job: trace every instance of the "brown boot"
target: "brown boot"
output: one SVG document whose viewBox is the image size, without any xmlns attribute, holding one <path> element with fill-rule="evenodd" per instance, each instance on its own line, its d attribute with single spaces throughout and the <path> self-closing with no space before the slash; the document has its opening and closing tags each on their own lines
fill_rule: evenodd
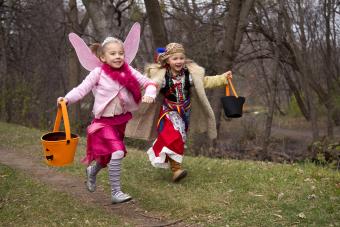
<svg viewBox="0 0 340 227">
<path fill-rule="evenodd" d="M 171 169 L 173 173 L 173 177 L 172 180 L 173 182 L 177 182 L 184 178 L 185 176 L 186 178 L 187 172 L 186 170 L 182 170 L 181 168 L 181 164 L 175 161 L 170 158 L 167 160 L 169 160 Z"/>
</svg>

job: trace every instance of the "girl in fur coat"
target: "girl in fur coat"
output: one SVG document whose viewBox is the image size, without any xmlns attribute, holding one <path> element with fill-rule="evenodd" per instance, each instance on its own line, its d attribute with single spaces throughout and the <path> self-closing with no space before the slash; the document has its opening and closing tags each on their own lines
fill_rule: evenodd
<svg viewBox="0 0 340 227">
<path fill-rule="evenodd" d="M 213 111 L 210 105 L 205 92 L 205 88 L 211 88 L 225 86 L 228 78 L 232 78 L 232 73 L 229 71 L 221 75 L 211 76 L 205 76 L 204 69 L 186 58 L 184 49 L 182 45 L 177 43 L 169 43 L 163 52 L 159 54 L 157 59 L 158 63 L 150 65 L 146 68 L 146 73 L 157 85 L 157 93 L 160 94 L 157 98 L 156 103 L 146 105 L 139 111 L 134 113 L 134 117 L 127 127 L 126 135 L 146 139 L 150 139 L 156 137 L 152 146 L 147 152 L 150 162 L 154 167 L 165 168 L 170 168 L 173 173 L 172 181 L 177 182 L 187 176 L 187 171 L 183 169 L 181 164 L 184 156 L 184 146 L 187 139 L 187 135 L 189 127 L 191 132 L 207 132 L 209 137 L 213 140 L 217 136 L 215 119 Z M 195 123 L 190 124 L 190 119 L 194 120 Z M 154 132 L 157 132 L 156 136 Z"/>
</svg>

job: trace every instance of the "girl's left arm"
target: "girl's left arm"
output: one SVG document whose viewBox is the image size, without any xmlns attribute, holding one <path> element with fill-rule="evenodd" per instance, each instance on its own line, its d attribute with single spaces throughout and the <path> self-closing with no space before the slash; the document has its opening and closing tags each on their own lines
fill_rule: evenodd
<svg viewBox="0 0 340 227">
<path fill-rule="evenodd" d="M 134 67 L 129 66 L 132 73 L 134 75 L 141 87 L 145 89 L 145 94 L 143 95 L 151 98 L 155 100 L 157 92 L 156 85 L 152 80 L 147 77 L 143 75 L 138 71 L 133 68 Z"/>
<path fill-rule="evenodd" d="M 232 72 L 230 71 L 227 72 L 220 75 L 212 76 L 206 76 L 203 78 L 204 88 L 210 89 L 209 88 L 221 87 L 224 86 L 228 84 L 228 80 L 226 79 L 230 78 L 231 80 L 232 76 Z"/>
</svg>

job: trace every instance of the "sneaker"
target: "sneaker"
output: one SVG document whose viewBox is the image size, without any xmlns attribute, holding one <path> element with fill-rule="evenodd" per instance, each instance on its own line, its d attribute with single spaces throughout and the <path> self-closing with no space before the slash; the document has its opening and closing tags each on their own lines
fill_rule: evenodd
<svg viewBox="0 0 340 227">
<path fill-rule="evenodd" d="M 86 187 L 89 192 L 94 192 L 96 189 L 96 176 L 92 176 L 91 174 L 91 170 L 92 166 L 88 166 L 86 169 L 86 174 L 87 178 L 86 183 Z"/>
<path fill-rule="evenodd" d="M 133 198 L 129 195 L 122 192 L 118 192 L 114 195 L 112 195 L 112 204 L 123 203 L 128 201 L 132 199 Z"/>
</svg>

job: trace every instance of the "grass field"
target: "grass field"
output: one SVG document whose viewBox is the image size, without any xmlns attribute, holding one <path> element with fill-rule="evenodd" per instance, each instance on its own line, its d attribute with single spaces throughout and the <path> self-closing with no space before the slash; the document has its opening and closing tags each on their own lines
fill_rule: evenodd
<svg viewBox="0 0 340 227">
<path fill-rule="evenodd" d="M 56 192 L 47 185 L 42 184 L 29 178 L 29 176 L 14 170 L 6 166 L 0 164 L 0 226 L 87 226 L 121 226 L 123 225 L 119 218 L 103 213 L 100 209 L 91 207 L 80 202 L 64 193 Z"/>
<path fill-rule="evenodd" d="M 171 183 L 169 170 L 156 169 L 152 168 L 144 151 L 128 147 L 129 153 L 123 162 L 122 183 L 123 189 L 134 197 L 143 209 L 166 216 L 172 219 L 184 219 L 191 223 L 202 224 L 206 226 L 340 226 L 340 173 L 326 167 L 320 167 L 308 162 L 300 164 L 282 164 L 234 160 L 211 159 L 203 157 L 185 157 L 184 166 L 189 172 L 188 177 L 179 184 Z M 70 198 L 64 195 L 52 204 L 46 199 L 41 199 L 37 196 L 27 196 L 26 188 L 37 188 L 37 191 L 49 191 L 48 186 L 41 186 L 36 182 L 31 182 L 27 177 L 9 168 L 0 166 L 1 177 L 0 192 L 0 225 L 10 223 L 12 210 L 18 209 L 20 202 L 14 198 L 23 198 L 30 201 L 29 209 L 24 210 L 30 218 L 40 224 L 48 224 L 45 214 L 34 218 L 35 214 L 48 210 L 50 205 L 58 214 L 54 220 L 65 217 L 63 205 L 58 200 L 62 199 L 72 204 L 76 202 L 78 198 Z M 0 123 L 0 149 L 11 149 L 19 151 L 35 156 L 42 156 L 40 137 L 44 132 L 12 124 Z M 75 163 L 71 166 L 57 169 L 83 178 L 84 167 L 79 161 L 85 151 L 85 138 L 81 138 L 81 142 L 78 148 Z M 102 170 L 98 177 L 98 182 L 109 194 L 109 188 L 107 172 Z M 90 208 L 79 205 L 80 214 L 76 217 L 79 224 L 85 223 L 88 217 L 83 216 L 81 212 L 86 212 Z M 17 179 L 25 179 L 23 184 L 19 183 Z M 111 225 L 103 218 L 104 225 Z M 72 221 L 72 215 L 65 220 Z M 10 193 L 17 196 L 8 198 Z M 48 207 L 40 211 L 40 206 Z"/>
</svg>

